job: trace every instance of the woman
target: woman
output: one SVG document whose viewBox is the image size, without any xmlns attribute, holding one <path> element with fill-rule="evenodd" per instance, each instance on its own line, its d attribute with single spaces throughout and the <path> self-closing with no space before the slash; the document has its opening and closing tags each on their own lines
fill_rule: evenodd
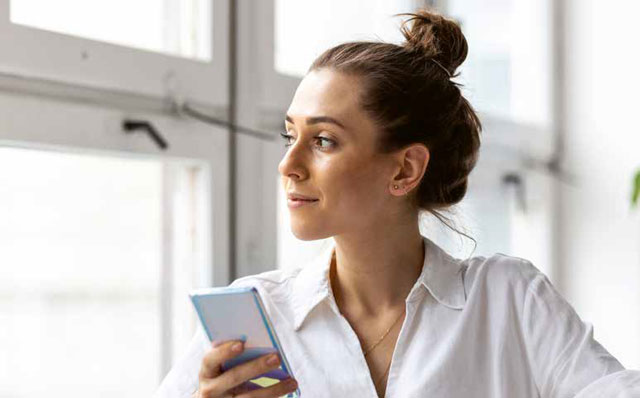
<svg viewBox="0 0 640 398">
<path fill-rule="evenodd" d="M 451 78 L 467 55 L 467 43 L 457 24 L 429 11 L 418 11 L 402 27 L 406 42 L 402 45 L 366 42 L 344 43 L 325 52 L 313 64 L 297 90 L 286 115 L 286 154 L 279 165 L 291 215 L 291 228 L 298 239 L 311 240 L 333 237 L 334 244 L 313 263 L 291 271 L 276 270 L 238 279 L 230 286 L 255 286 L 261 293 L 297 380 L 253 392 L 246 381 L 280 365 L 260 358 L 221 374 L 219 364 L 241 353 L 232 349 L 234 341 L 211 348 L 202 334 L 197 335 L 188 354 L 174 367 L 159 390 L 159 396 L 200 397 L 278 397 L 295 390 L 297 382 L 303 397 L 522 397 L 614 396 L 620 391 L 639 391 L 638 374 L 627 370 L 592 338 L 592 327 L 582 322 L 568 303 L 554 289 L 547 278 L 528 261 L 504 255 L 457 260 L 419 233 L 419 214 L 426 211 L 442 219 L 441 211 L 464 199 L 468 177 L 475 164 L 480 146 L 478 117 Z"/>
</svg>

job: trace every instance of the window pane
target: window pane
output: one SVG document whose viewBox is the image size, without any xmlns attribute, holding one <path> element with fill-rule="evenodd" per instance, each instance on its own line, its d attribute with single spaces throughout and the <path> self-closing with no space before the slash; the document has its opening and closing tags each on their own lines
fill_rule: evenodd
<svg viewBox="0 0 640 398">
<path fill-rule="evenodd" d="M 133 1 L 121 0 L 99 1 L 67 0 L 48 1 L 44 0 L 11 0 L 11 22 L 18 24 L 126 46 L 206 61 L 211 61 L 212 17 L 211 0 L 139 0 Z"/>
<path fill-rule="evenodd" d="M 393 17 L 393 14 L 413 11 L 415 2 L 411 0 L 352 0 L 348 1 L 334 0 L 318 1 L 276 0 L 275 23 L 275 69 L 280 73 L 295 76 L 303 76 L 315 58 L 325 50 L 337 44 L 352 40 L 375 40 L 380 39 L 399 43 L 402 38 L 399 28 L 402 17 Z"/>
<path fill-rule="evenodd" d="M 197 240 L 201 226 L 194 224 L 202 216 L 189 206 L 199 201 L 194 197 L 197 168 L 170 167 L 157 160 L 99 156 L 9 148 L 0 148 L 0 326 L 0 396 L 85 397 L 90 390 L 92 396 L 138 397 L 151 395 L 170 364 L 172 351 L 182 352 L 196 325 L 195 317 L 186 304 L 188 290 L 202 281 L 202 267 L 199 258 L 204 246 Z M 167 186 L 170 190 L 173 219 L 170 224 L 174 235 L 168 242 L 164 234 Z M 170 241 L 173 262 L 168 273 L 163 274 L 163 256 Z M 168 285 L 162 281 L 162 274 L 172 278 Z"/>
<path fill-rule="evenodd" d="M 461 69 L 461 80 L 467 88 L 466 93 L 477 110 L 498 117 L 523 123 L 546 127 L 550 126 L 550 81 L 551 77 L 550 18 L 549 1 L 509 0 L 491 0 L 483 1 L 451 0 L 447 2 L 447 13 L 461 24 L 469 45 L 469 54 Z"/>
</svg>

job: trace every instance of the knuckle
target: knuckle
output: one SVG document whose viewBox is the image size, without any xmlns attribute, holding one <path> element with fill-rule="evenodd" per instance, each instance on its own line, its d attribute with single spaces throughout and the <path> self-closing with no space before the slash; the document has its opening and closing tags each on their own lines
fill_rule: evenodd
<svg viewBox="0 0 640 398">
<path fill-rule="evenodd" d="M 204 356 L 201 364 L 202 366 L 206 366 L 214 361 L 215 357 L 216 356 L 214 351 L 213 350 L 209 350 Z"/>
<path fill-rule="evenodd" d="M 199 379 L 204 379 L 208 377 L 209 369 L 213 368 L 214 362 L 213 358 L 209 353 L 202 358 L 199 374 Z"/>
<path fill-rule="evenodd" d="M 241 371 L 241 369 L 236 368 L 232 370 L 224 373 L 227 373 L 226 384 L 230 387 L 234 387 L 240 384 L 246 380 L 243 375 Z M 232 371 L 235 370 L 237 371 Z"/>
<path fill-rule="evenodd" d="M 234 387 L 239 385 L 246 381 L 250 380 L 256 376 L 264 372 L 248 363 L 241 365 L 237 366 L 223 374 L 225 377 L 225 384 L 230 387 Z"/>
<path fill-rule="evenodd" d="M 264 356 L 262 359 L 262 363 L 264 368 L 269 369 L 278 367 L 280 364 L 280 360 L 278 355 L 276 354 L 271 354 Z M 275 357 L 275 362 L 271 363 L 269 361 L 274 359 L 273 355 L 277 355 Z"/>
<path fill-rule="evenodd" d="M 203 363 L 200 368 L 199 372 L 198 377 L 200 381 L 205 381 L 203 380 L 207 379 L 207 368 L 205 364 Z"/>
<path fill-rule="evenodd" d="M 213 385 L 202 385 L 199 390 L 199 394 L 198 397 L 203 398 L 209 398 L 213 397 L 215 392 L 214 387 Z"/>
<path fill-rule="evenodd" d="M 209 357 L 210 354 L 208 353 L 204 355 L 201 361 L 201 369 L 203 368 L 207 365 Z"/>
</svg>

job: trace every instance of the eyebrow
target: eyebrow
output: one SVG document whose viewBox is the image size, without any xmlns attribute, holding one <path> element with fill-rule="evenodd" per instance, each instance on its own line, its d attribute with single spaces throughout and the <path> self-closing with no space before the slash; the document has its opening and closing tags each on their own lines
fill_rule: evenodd
<svg viewBox="0 0 640 398">
<path fill-rule="evenodd" d="M 334 124 L 342 128 L 343 129 L 345 129 L 344 125 L 335 119 L 327 116 L 316 116 L 314 117 L 310 117 L 306 118 L 306 124 L 309 125 L 317 124 L 322 123 L 329 123 Z M 293 124 L 295 124 L 292 119 L 289 115 L 286 115 L 285 120 Z"/>
</svg>

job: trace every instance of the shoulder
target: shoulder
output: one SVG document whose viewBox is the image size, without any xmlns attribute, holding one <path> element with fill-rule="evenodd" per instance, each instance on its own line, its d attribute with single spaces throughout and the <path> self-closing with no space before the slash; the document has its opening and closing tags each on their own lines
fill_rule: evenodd
<svg viewBox="0 0 640 398">
<path fill-rule="evenodd" d="M 529 260 L 514 256 L 507 255 L 502 253 L 497 253 L 489 257 L 478 256 L 463 260 L 459 260 L 464 270 L 463 278 L 466 291 L 470 294 L 475 291 L 484 291 L 492 295 L 507 296 L 524 296 L 530 288 L 540 280 L 546 280 L 546 276 Z"/>
</svg>

